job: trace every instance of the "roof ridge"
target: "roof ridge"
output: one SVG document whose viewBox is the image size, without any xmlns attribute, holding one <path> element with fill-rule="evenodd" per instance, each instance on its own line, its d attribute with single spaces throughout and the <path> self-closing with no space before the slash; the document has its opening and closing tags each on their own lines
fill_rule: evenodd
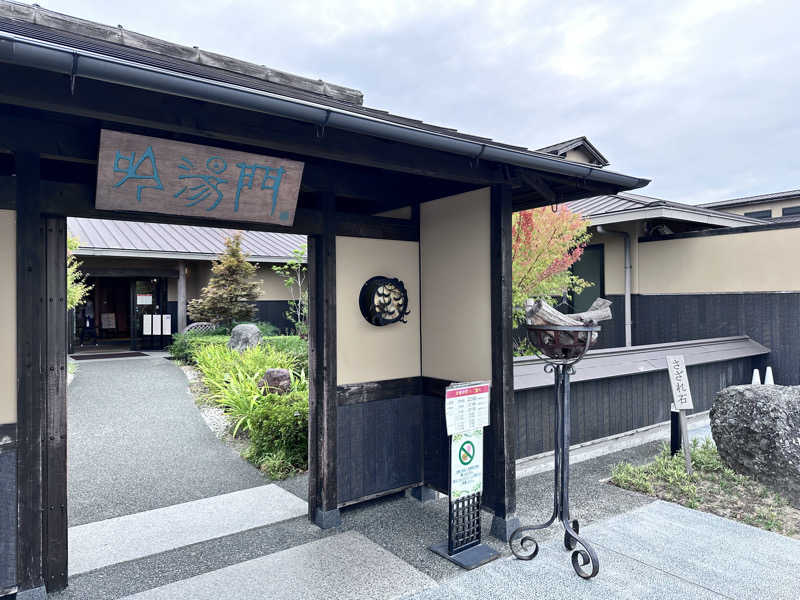
<svg viewBox="0 0 800 600">
<path fill-rule="evenodd" d="M 12 0 L 0 0 L 0 16 L 89 38 L 171 57 L 175 59 L 223 70 L 321 95 L 352 104 L 363 105 L 363 93 L 356 89 L 345 86 L 282 71 L 247 61 L 226 56 L 222 54 L 202 49 L 197 46 L 191 47 L 125 29 L 121 24 L 115 27 L 44 8 L 36 4 L 28 5 Z"/>
</svg>

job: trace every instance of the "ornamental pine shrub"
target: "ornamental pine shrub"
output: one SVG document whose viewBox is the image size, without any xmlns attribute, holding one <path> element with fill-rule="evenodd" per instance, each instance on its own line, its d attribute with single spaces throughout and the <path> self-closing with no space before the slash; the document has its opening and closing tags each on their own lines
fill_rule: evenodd
<svg viewBox="0 0 800 600">
<path fill-rule="evenodd" d="M 207 321 L 230 328 L 234 322 L 251 320 L 256 312 L 256 305 L 252 303 L 258 297 L 259 283 L 253 280 L 258 267 L 247 261 L 247 255 L 241 250 L 241 232 L 225 239 L 225 250 L 212 265 L 212 274 L 208 285 L 202 289 L 200 297 L 190 301 L 188 307 L 189 317 L 194 321 Z"/>
</svg>

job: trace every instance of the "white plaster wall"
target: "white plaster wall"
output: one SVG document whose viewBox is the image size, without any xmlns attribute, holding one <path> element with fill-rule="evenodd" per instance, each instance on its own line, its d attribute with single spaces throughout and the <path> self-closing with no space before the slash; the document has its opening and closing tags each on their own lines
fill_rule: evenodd
<svg viewBox="0 0 800 600">
<path fill-rule="evenodd" d="M 639 292 L 644 294 L 800 291 L 800 270 L 797 266 L 797 258 L 800 254 L 800 228 L 793 228 L 650 242 L 639 244 Z"/>
<path fill-rule="evenodd" d="M 413 242 L 346 237 L 336 237 L 336 313 L 337 335 L 337 381 L 339 385 L 417 376 L 421 375 L 420 352 L 420 298 L 419 275 L 419 243 Z M 377 275 L 395 277 L 404 282 L 408 293 L 410 314 L 406 318 L 408 323 L 397 323 L 380 327 L 369 324 L 361 314 L 358 301 L 361 288 L 368 279 Z"/>
<path fill-rule="evenodd" d="M 17 325 L 16 312 L 16 211 L 0 210 L 0 280 L 3 284 L 0 288 L 0 355 L 2 359 L 0 363 L 0 424 L 16 423 L 16 402 L 17 398 L 16 377 L 16 329 Z"/>
<path fill-rule="evenodd" d="M 486 188 L 421 204 L 420 252 L 421 258 L 422 329 L 422 375 L 454 381 L 485 379 L 491 378 L 490 201 L 490 189 Z"/>
</svg>

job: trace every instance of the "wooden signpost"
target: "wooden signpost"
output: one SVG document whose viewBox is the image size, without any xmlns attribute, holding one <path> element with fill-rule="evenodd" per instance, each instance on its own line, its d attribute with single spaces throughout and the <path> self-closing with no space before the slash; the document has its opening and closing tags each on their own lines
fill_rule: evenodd
<svg viewBox="0 0 800 600">
<path fill-rule="evenodd" d="M 227 220 L 278 224 L 288 226 L 293 224 L 304 164 L 296 161 L 107 130 L 101 130 L 95 208 L 118 211 L 136 211 Z"/>
<path fill-rule="evenodd" d="M 693 409 L 693 403 L 684 359 L 682 355 L 666 356 L 667 367 L 673 395 L 672 412 L 677 412 L 679 418 L 681 442 L 684 452 L 687 473 L 692 476 L 691 451 L 689 440 L 686 412 Z"/>
<path fill-rule="evenodd" d="M 447 433 L 450 438 L 450 462 L 449 517 L 448 540 L 431 546 L 431 550 L 465 569 L 472 569 L 497 558 L 499 554 L 487 545 L 481 543 L 481 503 L 483 483 L 483 428 L 489 425 L 490 382 L 471 382 L 447 386 L 445 400 L 445 412 Z"/>
</svg>

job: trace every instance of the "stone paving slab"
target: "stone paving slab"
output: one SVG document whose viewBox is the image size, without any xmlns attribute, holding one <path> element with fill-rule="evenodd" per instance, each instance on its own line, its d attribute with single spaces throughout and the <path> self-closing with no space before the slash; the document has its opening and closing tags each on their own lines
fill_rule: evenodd
<svg viewBox="0 0 800 600">
<path fill-rule="evenodd" d="M 600 573 L 594 580 L 584 581 L 575 574 L 570 563 L 570 553 L 564 549 L 560 537 L 542 543 L 539 555 L 530 562 L 504 558 L 479 569 L 445 581 L 440 586 L 407 596 L 408 600 L 452 600 L 464 598 L 535 598 L 539 599 L 582 598 L 669 599 L 706 598 L 796 600 L 800 589 L 800 542 L 789 538 L 673 504 L 658 501 L 627 513 L 581 528 L 600 557 Z"/>
<path fill-rule="evenodd" d="M 322 539 L 127 597 L 130 600 L 213 600 L 228 598 L 239 600 L 262 600 L 266 598 L 285 600 L 345 600 L 349 599 L 382 600 L 399 597 L 405 593 L 414 593 L 436 584 L 433 580 L 363 536 L 354 532 L 347 532 Z"/>
<path fill-rule="evenodd" d="M 647 506 L 609 519 L 588 528 L 587 535 L 598 544 L 598 552 L 610 548 L 653 566 L 679 575 L 689 581 L 703 585 L 731 598 L 746 599 L 796 600 L 800 595 L 800 541 L 710 514 L 662 501 L 657 501 Z"/>
<path fill-rule="evenodd" d="M 78 526 L 69 529 L 69 573 L 73 575 L 132 560 L 263 526 L 307 514 L 306 502 L 273 484 L 253 488 Z"/>
</svg>

